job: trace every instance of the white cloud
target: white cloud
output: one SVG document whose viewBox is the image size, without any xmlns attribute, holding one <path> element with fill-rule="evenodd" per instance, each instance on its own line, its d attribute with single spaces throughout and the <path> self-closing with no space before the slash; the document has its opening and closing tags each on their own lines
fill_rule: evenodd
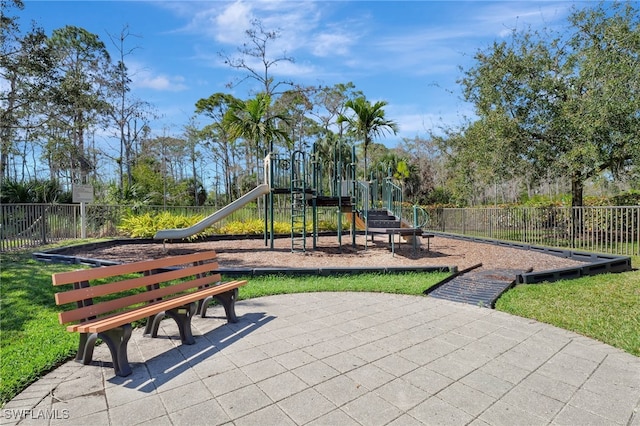
<svg viewBox="0 0 640 426">
<path fill-rule="evenodd" d="M 211 18 L 211 21 L 207 24 L 215 24 L 213 31 L 215 39 L 221 43 L 230 44 L 234 44 L 245 38 L 245 31 L 251 27 L 251 22 L 254 17 L 252 13 L 252 8 L 246 3 L 241 1 L 237 1 L 232 3 L 216 16 Z"/>
<path fill-rule="evenodd" d="M 350 47 L 355 43 L 355 39 L 348 34 L 336 32 L 337 33 L 330 33 L 326 32 L 316 35 L 311 43 L 311 50 L 314 55 L 319 57 L 338 56 L 347 56 L 350 52 Z"/>
<path fill-rule="evenodd" d="M 565 19 L 574 3 L 568 2 L 529 3 L 525 2 L 497 2 L 480 9 L 480 13 L 476 14 L 473 18 L 473 24 L 478 31 L 483 35 L 503 38 L 510 35 L 513 30 L 523 30 L 531 26 L 540 28 L 545 26 L 566 25 Z"/>
<path fill-rule="evenodd" d="M 150 88 L 155 90 L 166 91 L 170 91 L 174 92 L 186 90 L 187 87 L 184 83 L 184 79 L 177 76 L 172 76 L 159 75 L 143 80 L 137 82 L 137 86 L 141 88 Z"/>
<path fill-rule="evenodd" d="M 139 89 L 149 89 L 159 91 L 180 92 L 188 89 L 184 77 L 177 75 L 156 74 L 138 64 L 133 67 L 128 63 L 129 68 L 131 71 L 130 75 L 132 80 L 132 87 Z"/>
</svg>

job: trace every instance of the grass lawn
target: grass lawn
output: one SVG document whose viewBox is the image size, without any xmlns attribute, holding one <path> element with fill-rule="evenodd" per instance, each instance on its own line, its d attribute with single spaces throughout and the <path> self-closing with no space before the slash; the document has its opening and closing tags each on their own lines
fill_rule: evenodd
<svg viewBox="0 0 640 426">
<path fill-rule="evenodd" d="M 47 371 L 70 357 L 77 350 L 78 336 L 68 332 L 58 322 L 57 314 L 58 310 L 54 300 L 54 288 L 51 281 L 51 274 L 72 269 L 69 265 L 48 264 L 31 259 L 31 252 L 2 253 L 0 279 L 0 403 L 4 403 L 27 385 L 37 379 L 42 372 Z"/>
<path fill-rule="evenodd" d="M 76 353 L 78 338 L 77 334 L 67 332 L 57 319 L 58 308 L 54 301 L 55 290 L 51 283 L 51 274 L 78 268 L 73 265 L 50 264 L 36 261 L 31 258 L 31 251 L 2 254 L 0 276 L 0 405 L 2 405 L 43 374 Z M 555 283 L 520 286 L 504 295 L 497 303 L 497 309 L 517 315 L 537 319 L 599 340 L 640 357 L 640 272 L 630 272 L 625 274 L 603 275 Z M 287 293 L 325 291 L 369 291 L 421 295 L 424 290 L 438 282 L 447 275 L 442 273 L 421 274 L 408 273 L 397 275 L 356 275 L 347 275 L 335 277 L 302 277 L 274 276 L 252 277 L 249 284 L 240 291 L 240 299 Z"/>
<path fill-rule="evenodd" d="M 640 271 L 633 271 L 619 274 L 608 274 L 541 284 L 518 286 L 504 294 L 496 303 L 496 309 L 519 316 L 534 319 L 585 335 L 619 348 L 640 357 Z"/>
</svg>

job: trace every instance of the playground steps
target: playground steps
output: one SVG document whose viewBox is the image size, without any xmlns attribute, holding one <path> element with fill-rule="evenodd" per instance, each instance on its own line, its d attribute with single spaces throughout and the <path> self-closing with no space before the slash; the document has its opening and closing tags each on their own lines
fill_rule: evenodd
<svg viewBox="0 0 640 426">
<path fill-rule="evenodd" d="M 394 216 L 390 214 L 387 210 L 369 210 L 367 213 L 368 230 L 376 229 L 401 228 L 401 221 Z"/>
<path fill-rule="evenodd" d="M 396 217 L 392 215 L 386 210 L 371 210 L 367 212 L 368 223 L 368 227 L 367 229 L 370 234 L 389 234 L 389 229 L 396 229 L 405 228 L 407 232 L 398 233 L 406 242 L 414 244 L 414 238 L 415 238 L 422 234 L 422 230 L 418 229 L 411 231 L 414 229 Z"/>
<path fill-rule="evenodd" d="M 480 264 L 456 274 L 439 284 L 423 292 L 429 296 L 441 299 L 446 300 L 470 304 L 482 307 L 494 308 L 497 299 L 506 291 L 515 285 L 517 276 L 530 271 L 525 270 L 507 269 L 483 269 Z"/>
<path fill-rule="evenodd" d="M 315 196 L 315 203 L 317 207 L 327 207 L 340 206 L 343 213 L 348 213 L 352 212 L 353 206 L 351 197 L 349 196 L 336 197 L 332 196 Z M 306 200 L 308 205 L 312 205 L 313 199 L 310 198 Z"/>
</svg>

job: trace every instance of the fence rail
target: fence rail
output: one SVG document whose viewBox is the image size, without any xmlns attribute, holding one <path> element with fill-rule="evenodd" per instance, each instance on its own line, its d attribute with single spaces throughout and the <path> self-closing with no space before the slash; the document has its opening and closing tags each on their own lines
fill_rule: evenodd
<svg viewBox="0 0 640 426">
<path fill-rule="evenodd" d="M 491 208 L 446 208 L 430 210 L 427 228 L 432 231 L 518 242 L 526 244 L 577 249 L 593 252 L 621 255 L 640 255 L 640 206 L 615 206 L 611 207 L 595 207 Z"/>
<path fill-rule="evenodd" d="M 77 239 L 81 237 L 80 204 L 2 204 L 0 208 L 0 252 L 38 246 L 68 239 Z M 208 216 L 219 209 L 214 206 L 190 207 L 136 206 L 86 204 L 86 237 L 93 238 L 123 237 L 123 234 L 117 229 L 122 220 L 129 215 L 153 214 L 165 211 L 175 214 Z M 247 207 L 229 215 L 219 223 L 257 219 L 263 219 L 263 209 Z M 280 222 L 289 222 L 291 218 L 290 204 L 285 202 L 279 202 L 274 209 L 274 220 Z M 318 207 L 318 222 L 337 223 L 337 209 L 328 207 Z"/>
<path fill-rule="evenodd" d="M 429 209 L 426 230 L 552 247 L 563 247 L 601 253 L 621 255 L 640 255 L 640 206 L 619 207 L 599 207 L 491 208 L 455 208 Z M 80 208 L 78 204 L 67 205 L 47 204 L 0 204 L 0 252 L 28 247 L 34 247 L 62 240 L 81 238 Z M 103 205 L 88 204 L 86 208 L 86 229 L 88 238 L 111 237 L 122 237 L 117 228 L 123 218 L 131 214 L 157 213 L 165 210 L 177 214 L 190 214 L 210 215 L 218 209 L 214 206 L 194 207 L 134 206 Z M 227 217 L 226 221 L 262 219 L 263 209 L 245 208 Z M 275 220 L 285 222 L 290 220 L 290 208 L 284 203 L 273 211 Z M 337 210 L 330 208 L 319 208 L 319 220 L 337 221 Z M 405 217 L 412 217 L 408 211 Z"/>
</svg>

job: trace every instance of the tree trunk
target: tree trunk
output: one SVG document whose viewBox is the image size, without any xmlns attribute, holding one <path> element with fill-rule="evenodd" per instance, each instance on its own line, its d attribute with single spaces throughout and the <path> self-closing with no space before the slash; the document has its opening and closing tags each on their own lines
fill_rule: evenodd
<svg viewBox="0 0 640 426">
<path fill-rule="evenodd" d="M 573 175 L 571 178 L 572 203 L 572 207 L 583 207 L 583 197 L 584 181 L 581 175 Z"/>
<path fill-rule="evenodd" d="M 581 175 L 575 174 L 571 178 L 572 202 L 572 247 L 576 247 L 577 240 L 581 239 L 583 231 L 583 217 L 581 209 L 583 206 L 583 197 L 584 181 Z"/>
<path fill-rule="evenodd" d="M 3 180 L 8 174 L 9 155 L 12 145 L 12 136 L 11 127 L 15 120 L 13 112 L 15 102 L 16 82 L 16 77 L 14 73 L 10 73 L 10 88 L 7 95 L 7 107 L 0 115 L 0 184 L 2 184 Z"/>
</svg>

